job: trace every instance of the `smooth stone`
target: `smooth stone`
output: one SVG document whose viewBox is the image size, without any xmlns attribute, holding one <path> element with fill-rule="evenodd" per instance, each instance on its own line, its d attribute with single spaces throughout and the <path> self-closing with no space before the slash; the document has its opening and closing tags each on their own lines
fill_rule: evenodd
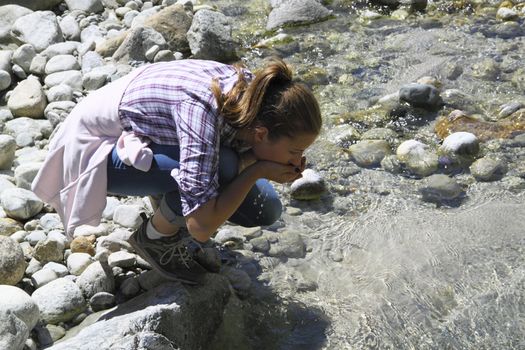
<svg viewBox="0 0 525 350">
<path fill-rule="evenodd" d="M 69 86 L 74 90 L 82 90 L 83 86 L 82 85 L 82 73 L 78 70 L 68 70 L 66 71 L 58 72 L 47 75 L 44 81 L 48 87 L 53 87 L 61 84 L 65 84 Z"/>
<path fill-rule="evenodd" d="M 79 10 L 88 13 L 95 13 L 102 12 L 104 9 L 101 0 L 65 0 L 65 2 L 67 6 L 70 11 Z"/>
<path fill-rule="evenodd" d="M 215 241 L 221 244 L 223 244 L 229 241 L 242 242 L 240 243 L 244 242 L 245 238 L 243 234 L 239 231 L 227 228 L 223 228 L 219 230 L 214 238 Z"/>
<path fill-rule="evenodd" d="M 108 309 L 114 306 L 115 304 L 115 297 L 113 294 L 105 292 L 99 292 L 101 293 L 97 293 L 92 297 L 91 298 L 89 302 L 92 310 L 95 312 Z"/>
<path fill-rule="evenodd" d="M 106 292 L 113 293 L 115 289 L 115 283 L 113 274 L 111 268 L 106 263 L 102 263 L 97 261 L 89 265 L 76 280 L 76 284 L 79 286 L 86 298 L 90 298 L 98 292 Z"/>
<path fill-rule="evenodd" d="M 40 212 L 45 204 L 31 191 L 19 188 L 15 188 L 13 189 L 7 189 L 0 194 L 0 202 L 7 215 L 12 218 L 18 220 L 23 220 L 31 218 Z"/>
<path fill-rule="evenodd" d="M 50 46 L 39 54 L 43 56 L 48 60 L 53 57 L 59 55 L 75 55 L 79 49 L 80 44 L 75 41 L 67 41 L 65 42 L 57 43 Z"/>
<path fill-rule="evenodd" d="M 120 286 L 119 290 L 122 295 L 126 298 L 131 298 L 139 294 L 141 290 L 141 288 L 137 278 L 126 278 L 128 279 L 124 280 Z"/>
<path fill-rule="evenodd" d="M 34 77 L 30 77 L 22 81 L 15 87 L 8 101 L 7 105 L 14 117 L 43 118 L 45 108 L 47 104 L 47 100 L 42 87 L 38 79 Z"/>
<path fill-rule="evenodd" d="M 109 255 L 108 262 L 109 266 L 114 267 L 116 266 L 124 268 L 128 268 L 133 267 L 136 263 L 136 255 L 125 251 L 119 251 L 113 253 Z"/>
<path fill-rule="evenodd" d="M 278 6 L 272 6 L 273 8 L 268 17 L 266 28 L 268 30 L 273 30 L 283 26 L 297 24 L 312 23 L 321 21 L 331 16 L 332 12 L 323 6 L 320 2 L 313 0 L 292 0 L 280 2 Z"/>
<path fill-rule="evenodd" d="M 81 32 L 80 27 L 78 23 L 72 15 L 66 15 L 60 20 L 59 25 L 61 29 L 63 35 L 66 40 L 79 41 L 80 39 L 80 34 Z"/>
<path fill-rule="evenodd" d="M 55 213 L 46 213 L 39 219 L 40 225 L 42 228 L 46 230 L 63 229 L 63 225 L 62 223 L 59 215 Z"/>
<path fill-rule="evenodd" d="M 80 65 L 77 58 L 72 55 L 56 55 L 49 59 L 45 67 L 45 73 L 49 75 L 49 74 L 71 70 L 80 70 Z"/>
<path fill-rule="evenodd" d="M 67 258 L 67 267 L 70 273 L 74 275 L 79 276 L 85 271 L 88 266 L 95 262 L 91 255 L 84 253 L 71 253 Z"/>
<path fill-rule="evenodd" d="M 10 312 L 14 314 L 27 325 L 28 330 L 33 329 L 39 320 L 40 313 L 37 305 L 25 291 L 17 287 L 6 285 L 0 285 L 0 294 L 3 298 L 0 298 L 0 313 L 3 314 Z"/>
<path fill-rule="evenodd" d="M 31 259 L 27 265 L 25 272 L 26 275 L 31 276 L 38 271 L 40 271 L 41 270 L 43 266 L 42 265 L 37 259 L 33 258 L 31 258 Z"/>
<path fill-rule="evenodd" d="M 19 244 L 10 238 L 5 236 L 0 236 L 0 284 L 15 285 L 23 278 L 25 270 L 27 266 L 24 257 L 23 251 Z"/>
<path fill-rule="evenodd" d="M 15 170 L 14 174 L 16 185 L 20 188 L 28 190 L 31 190 L 31 185 L 38 172 L 44 163 L 35 163 L 31 162 L 29 163 L 25 163 L 18 166 Z"/>
<path fill-rule="evenodd" d="M 362 167 L 375 167 L 380 165 L 382 159 L 386 156 L 392 153 L 389 143 L 383 140 L 363 140 L 349 147 L 350 152 L 353 160 L 356 164 Z"/>
<path fill-rule="evenodd" d="M 46 119 L 49 120 L 52 125 L 56 127 L 59 124 L 64 121 L 76 105 L 76 103 L 72 101 L 55 101 L 57 102 L 52 102 L 48 104 L 44 112 Z M 68 86 L 64 84 L 61 84 L 57 86 Z"/>
<path fill-rule="evenodd" d="M 12 81 L 11 76 L 9 73 L 4 70 L 0 70 L 0 91 L 3 91 L 7 89 L 11 86 Z"/>
<path fill-rule="evenodd" d="M 7 170 L 11 169 L 12 164 L 15 157 L 15 152 L 17 147 L 16 143 L 15 138 L 9 135 L 0 134 L 0 170 Z"/>
<path fill-rule="evenodd" d="M 290 189 L 290 193 L 291 197 L 297 200 L 318 200 L 326 191 L 326 185 L 324 180 L 319 173 L 311 169 L 305 169 L 302 174 L 302 177 L 296 180 L 291 184 Z"/>
<path fill-rule="evenodd" d="M 306 254 L 306 249 L 303 240 L 299 234 L 295 232 L 291 231 L 287 231 L 279 233 L 277 242 L 272 243 L 268 254 L 273 257 L 286 258 L 304 258 Z"/>
<path fill-rule="evenodd" d="M 140 214 L 143 210 L 141 206 L 135 205 L 119 205 L 115 210 L 113 217 L 114 222 L 117 224 L 127 228 L 136 229 L 142 224 L 142 219 Z"/>
<path fill-rule="evenodd" d="M 42 267 L 42 269 L 32 274 L 31 279 L 33 286 L 38 289 L 39 288 L 55 280 L 59 277 L 55 271 L 50 269 L 43 269 Z"/>
<path fill-rule="evenodd" d="M 468 132 L 456 132 L 451 134 L 444 139 L 442 144 L 439 150 L 444 153 L 450 153 L 464 155 L 476 155 L 479 151 L 479 141 L 477 137 L 473 134 Z"/>
<path fill-rule="evenodd" d="M 47 323 L 56 324 L 69 321 L 86 309 L 86 303 L 79 287 L 73 282 L 65 278 L 59 278 L 36 290 L 31 296 L 38 306 L 40 310 L 41 319 Z"/>
<path fill-rule="evenodd" d="M 64 277 L 69 274 L 68 268 L 65 266 L 61 264 L 54 262 L 49 262 L 43 266 L 43 269 L 50 269 L 54 271 L 57 275 L 59 277 Z"/>
<path fill-rule="evenodd" d="M 104 236 L 108 234 L 109 228 L 107 224 L 102 223 L 97 226 L 86 225 L 82 225 L 77 227 L 74 232 L 73 237 L 94 235 L 98 237 Z"/>
<path fill-rule="evenodd" d="M 443 103 L 443 101 L 438 90 L 432 85 L 412 83 L 404 86 L 399 90 L 399 100 L 403 101 L 408 103 L 414 107 L 421 108 L 429 110 L 434 110 L 440 107 Z"/>
<path fill-rule="evenodd" d="M 11 35 L 23 43 L 28 43 L 32 45 L 37 52 L 41 52 L 52 44 L 64 41 L 62 35 L 57 19 L 57 17 L 52 11 L 37 11 L 21 17 L 15 21 L 11 30 Z"/>
<path fill-rule="evenodd" d="M 477 160 L 470 166 L 470 170 L 475 179 L 479 181 L 495 181 L 501 179 L 506 173 L 508 169 L 506 163 L 502 160 L 485 157 Z"/>
<path fill-rule="evenodd" d="M 40 76 L 44 75 L 45 71 L 45 67 L 47 63 L 47 59 L 44 55 L 37 54 L 33 59 L 31 62 L 29 72 L 36 75 Z"/>
<path fill-rule="evenodd" d="M 443 174 L 435 174 L 424 179 L 419 189 L 420 192 L 424 201 L 433 202 L 438 202 L 456 199 L 461 196 L 464 192 L 462 187 L 455 179 Z"/>
</svg>

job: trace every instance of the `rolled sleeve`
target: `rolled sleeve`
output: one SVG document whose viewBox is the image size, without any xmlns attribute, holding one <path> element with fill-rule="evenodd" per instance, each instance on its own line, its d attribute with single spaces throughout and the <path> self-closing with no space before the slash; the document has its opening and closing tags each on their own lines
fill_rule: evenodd
<svg viewBox="0 0 525 350">
<path fill-rule="evenodd" d="M 172 175 L 178 183 L 182 206 L 182 212 L 185 217 L 202 205 L 218 195 L 218 153 L 220 144 L 218 128 L 218 116 L 202 102 L 190 99 L 181 102 L 173 107 L 173 115 L 177 128 L 180 150 L 180 168 L 173 171 Z"/>
</svg>

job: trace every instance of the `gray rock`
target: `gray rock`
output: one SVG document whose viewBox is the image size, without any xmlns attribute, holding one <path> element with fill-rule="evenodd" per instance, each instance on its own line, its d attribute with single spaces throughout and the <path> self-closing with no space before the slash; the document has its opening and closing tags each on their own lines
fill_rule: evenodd
<svg viewBox="0 0 525 350">
<path fill-rule="evenodd" d="M 318 1 L 312 0 L 289 0 L 281 2 L 280 6 L 273 8 L 268 17 L 266 28 L 268 30 L 273 30 L 283 26 L 294 25 L 298 25 L 318 22 L 328 18 L 333 12 L 322 6 Z"/>
<path fill-rule="evenodd" d="M 501 179 L 506 173 L 508 169 L 506 164 L 503 160 L 497 159 L 493 159 L 488 157 L 484 157 L 477 160 L 470 166 L 470 170 L 472 175 L 479 181 L 495 181 Z"/>
<path fill-rule="evenodd" d="M 220 274 L 226 276 L 232 286 L 236 291 L 242 295 L 247 295 L 251 287 L 252 282 L 250 276 L 244 271 L 240 269 L 225 265 L 221 269 Z"/>
<path fill-rule="evenodd" d="M 78 286 L 73 282 L 65 278 L 59 278 L 36 290 L 31 296 L 38 306 L 40 310 L 41 319 L 47 323 L 56 324 L 69 321 L 86 309 L 86 303 Z"/>
<path fill-rule="evenodd" d="M 27 78 L 27 75 L 23 68 L 16 64 L 13 64 L 12 69 L 13 74 L 19 79 L 22 80 Z"/>
<path fill-rule="evenodd" d="M 0 91 L 6 90 L 6 89 L 10 87 L 12 81 L 11 76 L 8 72 L 4 70 L 0 70 Z"/>
<path fill-rule="evenodd" d="M 126 62 L 130 60 L 146 61 L 145 53 L 154 46 L 164 47 L 166 45 L 166 41 L 160 33 L 149 27 L 142 27 L 140 26 L 132 29 L 123 42 L 112 56 L 117 61 Z"/>
<path fill-rule="evenodd" d="M 14 174 L 16 185 L 20 188 L 28 190 L 31 190 L 31 184 L 40 168 L 42 167 L 42 163 L 34 163 L 25 163 L 18 166 L 15 170 Z"/>
<path fill-rule="evenodd" d="M 350 152 L 353 160 L 356 164 L 362 167 L 374 167 L 379 166 L 382 159 L 387 155 L 391 154 L 391 150 L 390 146 L 387 141 L 381 140 L 363 140 L 349 147 Z"/>
<path fill-rule="evenodd" d="M 35 288 L 39 288 L 55 280 L 59 277 L 56 272 L 50 269 L 42 269 L 32 274 L 31 278 L 32 284 Z"/>
<path fill-rule="evenodd" d="M 68 40 L 79 41 L 81 31 L 77 21 L 76 21 L 75 17 L 71 15 L 67 15 L 62 18 L 59 23 L 62 33 L 65 39 Z"/>
<path fill-rule="evenodd" d="M 5 177 L 0 177 L 0 196 L 2 192 L 7 189 L 16 188 L 16 186 L 12 181 Z M 1 152 L 1 148 L 0 146 L 0 150 Z"/>
<path fill-rule="evenodd" d="M 4 128 L 4 133 L 12 136 L 16 138 L 20 135 L 26 133 L 30 133 L 33 137 L 38 138 L 48 138 L 53 130 L 52 126 L 48 120 L 37 120 L 30 118 L 24 117 L 20 117 L 9 121 L 5 123 Z"/>
<path fill-rule="evenodd" d="M 13 54 L 13 50 L 0 50 L 0 70 L 6 71 L 6 72 L 10 74 L 12 73 L 11 66 L 12 66 L 11 59 Z M 1 6 L 0 9 L 2 8 Z"/>
<path fill-rule="evenodd" d="M 64 41 L 63 40 L 62 34 L 55 14 L 50 11 L 37 11 L 21 17 L 15 21 L 11 30 L 11 35 L 22 43 L 28 43 L 32 45 L 38 53 L 53 44 Z"/>
<path fill-rule="evenodd" d="M 80 65 L 78 62 L 77 58 L 72 55 L 57 55 L 50 58 L 46 65 L 45 70 L 45 74 L 49 74 L 71 70 L 80 70 Z"/>
<path fill-rule="evenodd" d="M 21 82 L 16 86 L 11 95 L 7 104 L 10 110 L 15 117 L 42 118 L 44 110 L 47 104 L 47 100 L 42 87 L 37 78 L 33 77 L 29 77 L 29 78 Z"/>
<path fill-rule="evenodd" d="M 40 76 L 44 74 L 45 72 L 45 66 L 47 63 L 47 59 L 46 57 L 39 54 L 37 54 L 33 59 L 31 62 L 29 71 L 33 74 Z"/>
<path fill-rule="evenodd" d="M 39 220 L 41 227 L 46 230 L 63 229 L 63 226 L 59 215 L 55 213 L 45 213 Z"/>
<path fill-rule="evenodd" d="M 192 17 L 182 6 L 176 5 L 178 6 L 169 6 L 148 18 L 146 18 L 143 24 L 153 28 L 163 36 L 166 41 L 166 48 L 174 52 L 178 51 L 180 52 L 189 53 L 189 43 L 186 35 L 192 24 Z"/>
<path fill-rule="evenodd" d="M 264 237 L 258 237 L 251 240 L 250 239 L 250 243 L 252 246 L 252 250 L 256 252 L 268 253 L 266 252 L 268 252 L 270 248 L 270 244 L 268 240 Z"/>
<path fill-rule="evenodd" d="M 130 298 L 135 296 L 139 294 L 141 290 L 140 284 L 136 278 L 131 277 L 124 280 L 120 286 L 119 290 L 122 295 L 127 298 Z"/>
<path fill-rule="evenodd" d="M 29 336 L 29 330 L 26 324 L 18 317 L 11 310 L 6 312 L 0 312 L 0 348 L 3 349 L 16 350 L 20 350 L 24 349 L 24 345 Z"/>
<path fill-rule="evenodd" d="M 40 230 L 36 230 L 31 232 L 25 237 L 25 241 L 29 242 L 33 247 L 41 241 L 44 241 L 47 237 L 47 236 L 44 231 Z"/>
<path fill-rule="evenodd" d="M 59 55 L 75 55 L 79 50 L 80 43 L 73 41 L 65 41 L 67 42 L 62 42 L 54 44 L 48 47 L 43 51 L 39 54 L 47 58 L 48 60 L 53 57 Z"/>
<path fill-rule="evenodd" d="M 63 122 L 76 105 L 76 103 L 71 101 L 59 101 L 55 102 L 49 103 L 44 112 L 46 119 L 50 121 L 50 122 L 55 128 L 59 123 Z M 60 84 L 62 85 L 57 85 L 63 87 L 68 86 L 64 84 Z"/>
<path fill-rule="evenodd" d="M 98 292 L 104 292 L 113 293 L 115 288 L 115 283 L 113 274 L 111 268 L 105 263 L 101 263 L 97 261 L 89 265 L 76 280 L 76 283 L 82 291 L 86 298 L 90 298 Z"/>
<path fill-rule="evenodd" d="M 456 132 L 451 134 L 444 139 L 439 150 L 445 154 L 451 154 L 449 153 L 464 155 L 469 155 L 474 156 L 478 154 L 479 150 L 479 141 L 475 135 L 471 133 L 467 132 Z"/>
<path fill-rule="evenodd" d="M 77 10 L 83 11 L 89 13 L 95 13 L 102 12 L 104 9 L 101 0 L 65 0 L 66 3 L 70 11 Z"/>
<path fill-rule="evenodd" d="M 137 229 L 142 223 L 142 219 L 140 216 L 140 214 L 143 210 L 141 206 L 135 205 L 119 205 L 115 210 L 113 217 L 115 223 L 125 227 L 133 229 Z"/>
<path fill-rule="evenodd" d="M 69 274 L 68 268 L 65 266 L 61 264 L 54 262 L 48 262 L 47 264 L 43 266 L 43 269 L 48 269 L 52 270 L 56 273 L 58 277 L 64 277 Z"/>
<path fill-rule="evenodd" d="M 12 164 L 15 157 L 16 145 L 15 139 L 9 135 L 0 135 L 0 170 L 7 170 L 11 169 Z"/>
<path fill-rule="evenodd" d="M 14 189 L 6 189 L 0 196 L 0 202 L 7 215 L 12 218 L 22 220 L 28 219 L 39 213 L 43 207 L 43 202 L 32 192 L 24 189 L 16 188 Z"/>
<path fill-rule="evenodd" d="M 23 277 L 26 266 L 22 249 L 18 243 L 7 237 L 0 235 L 0 284 L 13 285 L 17 284 Z"/>
<path fill-rule="evenodd" d="M 36 147 L 24 147 L 16 151 L 16 157 L 13 165 L 17 167 L 25 164 L 34 163 L 42 163 L 45 159 L 49 150 L 34 148 Z"/>
<path fill-rule="evenodd" d="M 0 294 L 2 297 L 0 300 L 0 314 L 4 314 L 8 312 L 11 312 L 24 322 L 29 330 L 33 329 L 40 317 L 38 306 L 24 290 L 13 286 L 5 285 L 0 285 Z M 11 349 L 10 347 L 5 349 Z"/>
<path fill-rule="evenodd" d="M 477 78 L 484 80 L 491 81 L 495 81 L 500 73 L 500 69 L 498 63 L 494 59 L 490 58 L 486 58 L 479 61 L 475 61 L 472 67 L 472 75 Z"/>
<path fill-rule="evenodd" d="M 67 257 L 67 267 L 70 273 L 74 275 L 79 276 L 84 272 L 87 267 L 91 265 L 95 261 L 89 254 L 85 253 L 73 253 Z"/>
<path fill-rule="evenodd" d="M 96 90 L 104 85 L 108 82 L 108 78 L 110 74 L 105 70 L 101 70 L 95 69 L 83 75 L 82 82 L 83 86 L 85 90 Z"/>
<path fill-rule="evenodd" d="M 70 86 L 73 90 L 77 90 L 82 91 L 82 73 L 78 70 L 69 70 L 65 71 L 53 73 L 47 76 L 44 81 L 47 86 L 50 87 L 56 86 L 61 84 L 65 84 Z"/>
<path fill-rule="evenodd" d="M 31 276 L 38 271 L 42 269 L 43 266 L 42 265 L 39 261 L 34 258 L 31 258 L 26 268 L 25 273 L 26 275 Z"/>
<path fill-rule="evenodd" d="M 99 292 L 101 293 L 96 293 L 90 300 L 89 302 L 92 310 L 95 312 L 111 308 L 115 305 L 115 297 L 113 294 L 105 292 Z"/>
<path fill-rule="evenodd" d="M 14 23 L 17 19 L 26 15 L 32 13 L 32 11 L 25 7 L 17 5 L 5 5 L 5 3 L 2 3 L 3 6 L 0 6 L 0 43 L 8 43 L 12 41 L 11 32 L 12 27 Z"/>
<path fill-rule="evenodd" d="M 96 52 L 92 51 L 88 52 L 82 56 L 81 65 L 81 69 L 83 74 L 85 74 L 89 72 L 93 69 L 97 67 L 105 66 L 105 62 L 102 56 Z"/>
<path fill-rule="evenodd" d="M 154 64 L 155 63 L 160 62 L 168 62 L 176 60 L 176 58 L 174 54 L 171 50 L 160 50 L 155 56 L 153 59 Z"/>
<path fill-rule="evenodd" d="M 408 103 L 414 107 L 421 108 L 429 110 L 435 110 L 439 108 L 443 105 L 443 101 L 438 90 L 434 86 L 426 84 L 421 84 L 414 83 L 403 86 L 399 92 L 399 97 L 400 101 L 404 101 Z"/>
<path fill-rule="evenodd" d="M 30 73 L 30 66 L 32 61 L 36 55 L 36 52 L 34 48 L 31 44 L 24 44 L 14 51 L 12 58 L 12 63 L 20 66 L 26 73 Z"/>
<path fill-rule="evenodd" d="M 498 115 L 498 118 L 505 118 L 511 115 L 520 109 L 525 107 L 525 104 L 515 101 L 513 102 L 507 103 L 500 106 L 500 111 Z"/>
<path fill-rule="evenodd" d="M 1 4 L 11 3 L 15 3 L 20 6 L 24 6 L 23 7 L 34 11 L 43 10 L 49 10 L 53 8 L 58 5 L 61 1 L 62 0 L 3 0 Z"/>
<path fill-rule="evenodd" d="M 95 25 L 89 25 L 89 26 L 83 29 L 82 30 L 80 36 L 82 44 L 83 43 L 88 43 L 93 42 L 97 43 L 105 41 L 104 40 L 104 35 L 103 31 L 99 26 Z"/>
<path fill-rule="evenodd" d="M 38 340 L 39 345 L 43 347 L 47 347 L 51 345 L 55 342 L 60 339 L 64 336 L 66 332 L 64 328 L 56 325 L 50 324 L 46 324 L 48 325 L 36 327 L 35 330 L 36 336 Z"/>
<path fill-rule="evenodd" d="M 236 49 L 236 45 L 232 37 L 232 27 L 229 19 L 222 13 L 209 10 L 200 10 L 195 14 L 190 28 L 187 34 L 187 38 L 189 43 L 190 49 L 195 58 L 218 60 L 219 61 L 227 61 L 237 58 Z"/>
<path fill-rule="evenodd" d="M 290 189 L 290 194 L 292 198 L 299 200 L 316 200 L 320 198 L 326 191 L 326 185 L 323 179 L 320 174 L 311 169 L 307 169 L 302 172 L 302 177 L 296 180 L 291 184 Z"/>
<path fill-rule="evenodd" d="M 428 146 L 416 140 L 407 140 L 399 145 L 396 151 L 396 155 L 399 161 L 406 166 L 407 170 L 418 176 L 427 176 L 433 173 L 437 170 L 439 163 L 438 155 L 428 150 Z"/>
<path fill-rule="evenodd" d="M 60 84 L 50 88 L 46 93 L 47 98 L 49 103 L 52 104 L 53 102 L 64 101 L 72 101 L 73 99 L 73 89 L 68 85 L 64 84 Z M 46 114 L 46 110 L 45 109 L 44 114 L 45 115 Z"/>
<path fill-rule="evenodd" d="M 52 262 L 62 262 L 64 258 L 64 253 L 65 247 L 63 243 L 59 241 L 52 239 L 48 238 L 38 242 L 35 247 L 33 257 L 43 263 Z"/>
<path fill-rule="evenodd" d="M 54 350 L 67 350 L 77 348 L 85 350 L 101 350 L 108 344 L 117 344 L 124 349 L 142 348 L 155 349 L 168 349 L 172 348 L 193 349 L 203 349 L 208 348 L 212 339 L 214 332 L 222 321 L 224 309 L 230 297 L 229 285 L 224 277 L 214 274 L 210 274 L 203 285 L 187 289 L 178 283 L 165 283 L 152 290 L 133 299 L 108 312 L 91 316 L 78 328 L 82 330 L 75 337 L 65 340 L 47 349 Z"/>
<path fill-rule="evenodd" d="M 108 264 L 112 267 L 119 266 L 117 267 L 128 268 L 134 266 L 136 263 L 136 255 L 125 251 L 119 251 L 111 254 L 108 259 Z"/>
<path fill-rule="evenodd" d="M 343 125 L 338 125 L 333 127 L 328 131 L 329 135 L 328 134 L 327 139 L 341 147 L 349 147 L 353 143 L 361 138 L 361 133 L 354 127 L 350 125 L 346 124 L 341 124 Z"/>
<path fill-rule="evenodd" d="M 215 241 L 221 244 L 223 244 L 229 241 L 240 242 L 240 243 L 244 242 L 245 238 L 243 234 L 240 232 L 236 230 L 227 228 L 223 228 L 219 230 L 214 238 Z"/>
<path fill-rule="evenodd" d="M 305 245 L 301 237 L 298 233 L 291 231 L 281 232 L 278 236 L 278 241 L 271 244 L 271 246 L 268 254 L 273 257 L 286 258 L 304 258 L 306 253 Z"/>
<path fill-rule="evenodd" d="M 419 190 L 422 195 L 423 200 L 430 202 L 439 202 L 451 200 L 455 199 L 459 197 L 464 193 L 463 189 L 460 184 L 458 184 L 456 180 L 446 175 L 440 174 L 436 174 L 428 177 L 423 180 Z"/>
</svg>

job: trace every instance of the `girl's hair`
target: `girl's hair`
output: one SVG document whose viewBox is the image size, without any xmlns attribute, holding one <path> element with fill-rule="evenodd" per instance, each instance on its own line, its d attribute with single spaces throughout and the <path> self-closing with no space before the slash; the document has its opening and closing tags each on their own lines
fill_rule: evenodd
<svg viewBox="0 0 525 350">
<path fill-rule="evenodd" d="M 269 137 L 274 140 L 283 136 L 292 137 L 300 133 L 317 134 L 321 131 L 322 120 L 318 102 L 310 89 L 304 84 L 292 81 L 292 72 L 289 66 L 280 58 L 272 58 L 264 68 L 256 73 L 253 81 L 247 83 L 241 69 L 237 67 L 239 78 L 233 89 L 225 95 L 221 91 L 218 82 L 214 80 L 211 88 L 217 102 L 220 113 L 232 126 L 239 128 L 263 126 L 269 130 Z"/>
</svg>

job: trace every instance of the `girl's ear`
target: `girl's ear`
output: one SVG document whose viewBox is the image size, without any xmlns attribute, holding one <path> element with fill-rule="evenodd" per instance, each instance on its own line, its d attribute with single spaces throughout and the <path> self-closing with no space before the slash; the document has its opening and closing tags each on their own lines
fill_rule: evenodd
<svg viewBox="0 0 525 350">
<path fill-rule="evenodd" d="M 257 142 L 261 142 L 267 139 L 268 137 L 269 130 L 265 127 L 259 126 L 261 127 L 256 127 L 254 133 L 254 141 Z"/>
</svg>

